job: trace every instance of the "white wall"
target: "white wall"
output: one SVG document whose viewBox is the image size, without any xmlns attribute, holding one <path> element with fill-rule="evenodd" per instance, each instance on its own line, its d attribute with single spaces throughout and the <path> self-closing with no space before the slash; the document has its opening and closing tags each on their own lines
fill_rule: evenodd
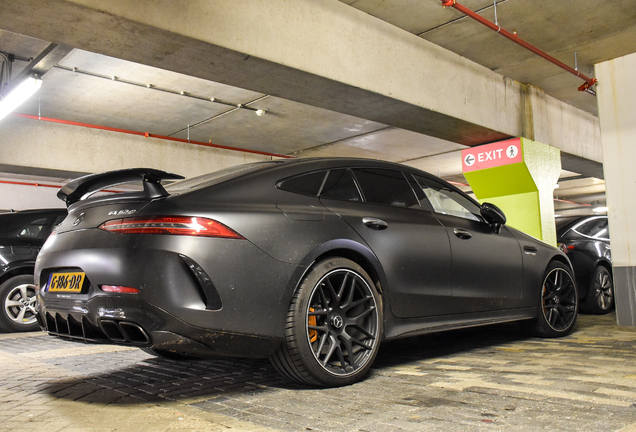
<svg viewBox="0 0 636 432">
<path fill-rule="evenodd" d="M 0 211 L 19 210 L 42 208 L 65 208 L 64 203 L 56 197 L 59 187 L 54 188 L 42 186 L 6 184 L 0 182 Z M 46 183 L 52 185 L 55 183 Z"/>
</svg>

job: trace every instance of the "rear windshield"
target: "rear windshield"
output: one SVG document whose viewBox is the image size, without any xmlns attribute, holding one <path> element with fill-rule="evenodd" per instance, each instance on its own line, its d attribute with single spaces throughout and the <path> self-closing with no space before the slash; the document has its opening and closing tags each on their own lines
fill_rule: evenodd
<svg viewBox="0 0 636 432">
<path fill-rule="evenodd" d="M 233 166 L 222 170 L 173 183 L 165 187 L 166 191 L 172 195 L 180 194 L 196 190 L 217 184 L 240 176 L 249 172 L 255 171 L 269 167 L 272 162 L 258 162 L 249 164 Z"/>
</svg>

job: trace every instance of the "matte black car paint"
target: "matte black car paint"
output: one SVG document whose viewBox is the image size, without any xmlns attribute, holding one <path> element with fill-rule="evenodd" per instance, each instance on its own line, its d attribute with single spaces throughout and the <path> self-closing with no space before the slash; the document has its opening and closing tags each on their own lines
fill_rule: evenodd
<svg viewBox="0 0 636 432">
<path fill-rule="evenodd" d="M 483 221 L 474 221 L 431 212 L 429 207 L 407 208 L 322 198 L 290 192 L 275 186 L 282 180 L 302 173 L 342 168 L 396 169 L 413 183 L 412 174 L 432 179 L 460 193 L 456 188 L 418 170 L 396 164 L 360 159 L 312 159 L 265 163 L 255 169 L 203 188 L 164 194 L 157 186 L 144 193 L 81 200 L 74 196 L 67 218 L 43 248 L 36 266 L 36 277 L 40 287 L 40 319 L 50 333 L 73 339 L 125 344 L 190 354 L 265 357 L 277 350 L 285 338 L 285 318 L 297 287 L 314 262 L 329 256 L 343 257 L 358 263 L 371 277 L 382 296 L 384 339 L 454 328 L 533 318 L 539 313 L 542 278 L 549 263 L 555 259 L 569 266 L 567 258 L 558 250 L 505 226 L 501 229 Z M 139 215 L 174 215 L 212 218 L 244 236 L 244 240 L 161 235 L 113 234 L 97 228 L 123 210 Z M 67 269 L 82 269 L 89 279 L 82 294 L 58 294 L 45 291 L 50 273 Z M 210 309 L 206 296 L 189 267 L 193 261 L 210 279 L 223 307 Z M 116 294 L 101 292 L 100 285 L 119 285 L 139 288 L 139 294 Z M 109 338 L 107 331 L 130 331 L 135 340 Z M 370 222 L 364 218 L 379 219 L 386 227 Z M 132 173 L 143 176 L 143 169 Z M 523 253 L 529 247 L 534 253 Z"/>
</svg>

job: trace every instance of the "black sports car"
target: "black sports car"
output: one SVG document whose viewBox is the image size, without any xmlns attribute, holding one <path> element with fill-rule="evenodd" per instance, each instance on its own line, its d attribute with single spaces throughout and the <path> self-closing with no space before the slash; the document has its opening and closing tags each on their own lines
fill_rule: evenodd
<svg viewBox="0 0 636 432">
<path fill-rule="evenodd" d="M 181 177 L 154 169 L 130 169 L 86 176 L 69 183 L 57 193 L 68 205 L 69 215 L 45 244 L 36 264 L 40 325 L 50 333 L 67 339 L 137 346 L 159 356 L 232 356 L 267 357 L 283 375 L 298 382 L 321 386 L 336 386 L 354 383 L 368 372 L 382 340 L 464 327 L 528 319 L 536 333 L 550 338 L 570 333 L 578 313 L 577 293 L 569 261 L 561 251 L 505 226 L 505 216 L 494 204 L 479 204 L 453 186 L 429 174 L 403 165 L 370 160 L 333 158 L 274 161 L 239 166 L 162 187 L 161 182 Z M 143 192 L 88 197 L 94 192 L 124 181 L 143 181 Z"/>
<path fill-rule="evenodd" d="M 54 227 L 64 219 L 67 213 L 65 209 L 38 209 L 13 212 L 0 214 L 0 331 L 10 332 L 29 331 L 38 331 L 40 327 L 36 320 L 36 311 L 35 307 L 36 299 L 33 273 L 37 254 Z"/>
<path fill-rule="evenodd" d="M 609 232 L 608 217 L 603 215 L 591 215 L 589 216 L 560 218 L 556 220 L 557 234 L 557 239 L 559 246 L 568 256 L 572 264 L 579 291 L 581 310 L 586 313 L 597 314 L 607 314 L 614 308 L 614 291 Z"/>
</svg>

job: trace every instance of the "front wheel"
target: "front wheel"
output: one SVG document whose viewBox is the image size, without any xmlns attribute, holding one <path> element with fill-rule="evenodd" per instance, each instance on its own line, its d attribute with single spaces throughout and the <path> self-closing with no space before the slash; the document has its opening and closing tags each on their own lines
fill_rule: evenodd
<svg viewBox="0 0 636 432">
<path fill-rule="evenodd" d="M 554 261 L 549 264 L 544 275 L 540 293 L 538 316 L 537 317 L 534 324 L 534 333 L 542 337 L 560 337 L 569 334 L 573 328 L 577 318 L 578 310 L 578 298 L 577 291 L 572 271 L 569 267 L 562 263 Z"/>
<path fill-rule="evenodd" d="M 381 299 L 370 277 L 361 267 L 352 261 L 342 258 L 329 258 L 318 263 L 310 270 L 301 283 L 290 305 L 287 316 L 284 343 L 270 359 L 275 368 L 286 377 L 300 383 L 324 387 L 334 387 L 352 384 L 362 379 L 369 370 L 379 348 L 382 331 L 382 314 Z"/>
<path fill-rule="evenodd" d="M 0 329 L 9 332 L 24 332 L 41 330 L 36 319 L 36 299 L 34 281 L 33 275 L 19 275 L 6 280 L 0 287 Z"/>
</svg>

